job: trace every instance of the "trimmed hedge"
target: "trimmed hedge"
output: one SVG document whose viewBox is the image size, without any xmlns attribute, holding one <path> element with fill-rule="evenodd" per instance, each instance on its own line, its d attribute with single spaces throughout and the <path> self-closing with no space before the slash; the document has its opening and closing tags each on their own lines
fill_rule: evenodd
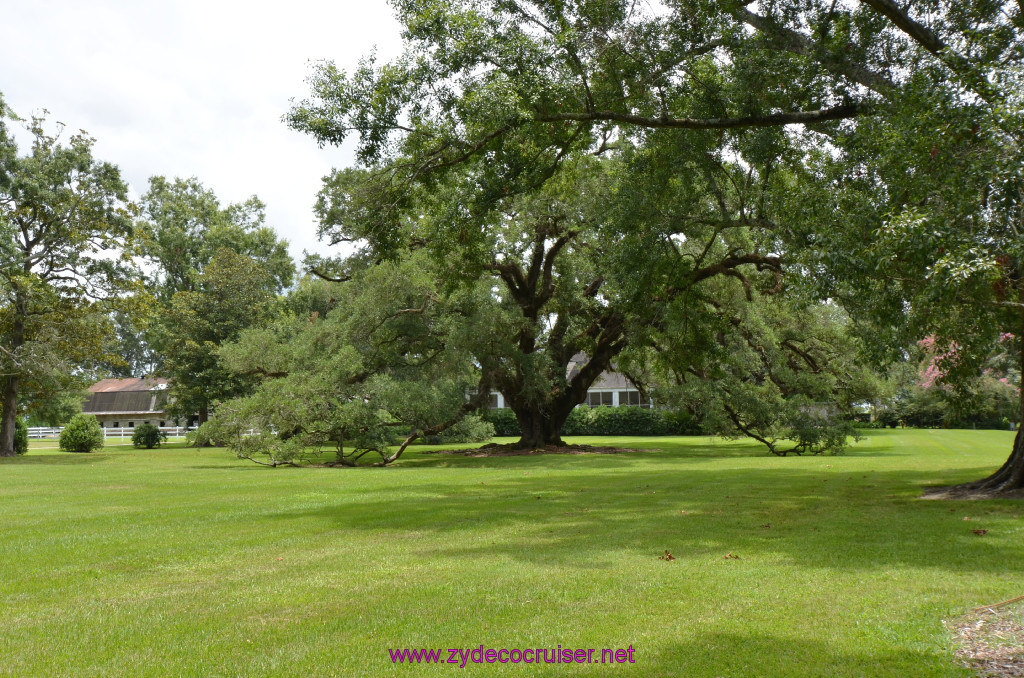
<svg viewBox="0 0 1024 678">
<path fill-rule="evenodd" d="M 492 424 L 496 436 L 517 436 L 522 434 L 517 420 L 512 410 L 507 408 L 499 409 L 485 410 L 481 414 L 483 420 Z"/>
<path fill-rule="evenodd" d="M 562 429 L 562 435 L 571 436 L 591 435 L 602 436 L 631 435 L 635 436 L 652 435 L 696 435 L 702 433 L 691 415 L 664 410 L 633 407 L 596 407 L 578 406 L 571 412 Z M 486 410 L 482 418 L 493 425 L 497 436 L 519 436 L 521 431 L 514 413 L 510 408 Z"/>
</svg>

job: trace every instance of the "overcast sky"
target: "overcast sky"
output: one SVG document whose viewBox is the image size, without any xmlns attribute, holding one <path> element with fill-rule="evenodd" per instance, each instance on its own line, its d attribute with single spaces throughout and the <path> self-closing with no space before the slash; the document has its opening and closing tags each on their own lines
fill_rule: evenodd
<svg viewBox="0 0 1024 678">
<path fill-rule="evenodd" d="M 351 164 L 351 149 L 318 149 L 313 138 L 289 130 L 281 121 L 291 98 L 301 99 L 309 92 L 305 81 L 313 61 L 329 58 L 348 71 L 376 45 L 381 58 L 391 58 L 400 52 L 399 29 L 385 0 L 320 2 L 300 0 L 272 4 L 198 0 L 151 3 L 126 0 L 35 0 L 5 3 L 0 22 L 0 89 L 8 105 L 23 118 L 46 109 L 71 130 L 83 129 L 96 138 L 95 156 L 117 164 L 138 195 L 145 191 L 150 175 L 196 176 L 226 204 L 257 194 L 268 206 L 268 223 L 290 242 L 293 255 L 298 259 L 304 249 L 325 251 L 316 240 L 312 204 L 322 178 L 331 168 Z"/>
</svg>

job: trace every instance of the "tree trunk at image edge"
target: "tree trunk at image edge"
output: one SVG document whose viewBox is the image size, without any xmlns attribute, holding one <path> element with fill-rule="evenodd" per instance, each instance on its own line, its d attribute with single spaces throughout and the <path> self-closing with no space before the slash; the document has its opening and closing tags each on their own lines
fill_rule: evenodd
<svg viewBox="0 0 1024 678">
<path fill-rule="evenodd" d="M 0 419 L 0 457 L 15 456 L 14 444 L 17 414 L 17 399 L 20 383 L 19 375 L 15 374 L 9 376 L 3 383 L 3 391 L 0 397 L 0 411 L 3 415 Z M 24 316 L 16 313 L 12 328 L 10 349 L 12 353 L 16 351 L 24 344 L 25 333 Z M 19 310 L 23 308 L 23 304 L 19 301 L 15 307 Z"/>
<path fill-rule="evenodd" d="M 1024 310 L 1021 311 L 1018 340 L 1020 347 L 1021 388 L 1019 390 L 1019 403 L 1020 407 L 1018 429 L 1014 440 L 1013 449 L 1009 457 L 999 470 L 987 478 L 960 486 L 961 489 L 986 494 L 994 494 L 1017 491 L 1024 489 L 1024 439 L 1021 434 L 1024 429 Z M 1024 279 L 1018 283 L 1018 298 L 1024 309 Z"/>
<path fill-rule="evenodd" d="M 1013 450 L 1010 456 L 1000 469 L 986 479 L 968 485 L 967 487 L 984 492 L 1007 492 L 1024 489 L 1024 437 L 1022 437 L 1022 427 L 1018 425 L 1018 430 L 1014 441 Z"/>
<path fill-rule="evenodd" d="M 17 399 L 19 380 L 17 376 L 11 376 L 5 381 L 0 406 L 2 410 L 2 420 L 0 420 L 0 457 L 15 456 L 14 446 L 17 412 Z"/>
</svg>

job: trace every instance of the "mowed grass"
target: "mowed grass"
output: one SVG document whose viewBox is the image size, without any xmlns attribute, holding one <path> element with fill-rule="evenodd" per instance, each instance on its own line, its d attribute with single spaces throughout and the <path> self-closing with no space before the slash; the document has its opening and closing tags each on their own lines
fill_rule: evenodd
<svg viewBox="0 0 1024 678">
<path fill-rule="evenodd" d="M 34 448 L 23 458 L 0 461 L 0 674 L 16 676 L 432 676 L 440 675 L 725 676 L 966 676 L 955 664 L 942 619 L 1024 593 L 1024 504 L 1008 501 L 946 502 L 919 500 L 923 487 L 981 478 L 1010 453 L 1011 432 L 875 431 L 843 456 L 779 459 L 746 442 L 698 438 L 594 438 L 573 440 L 643 449 L 629 454 L 479 458 L 411 452 L 391 469 L 267 469 L 234 458 L 226 450 L 174 448 L 142 452 L 123 446 L 84 456 Z M 474 648 L 635 648 L 635 664 L 491 664 L 395 666 L 387 648 Z"/>
</svg>

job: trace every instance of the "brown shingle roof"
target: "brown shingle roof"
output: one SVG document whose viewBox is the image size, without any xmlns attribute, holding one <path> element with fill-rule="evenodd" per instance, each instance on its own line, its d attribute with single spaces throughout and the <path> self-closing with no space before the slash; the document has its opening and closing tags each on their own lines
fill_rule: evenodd
<svg viewBox="0 0 1024 678">
<path fill-rule="evenodd" d="M 168 380 L 160 378 L 128 378 L 126 379 L 105 379 L 98 382 L 89 387 L 89 392 L 94 393 L 125 392 L 147 392 L 153 390 L 161 390 L 167 387 Z"/>
</svg>

